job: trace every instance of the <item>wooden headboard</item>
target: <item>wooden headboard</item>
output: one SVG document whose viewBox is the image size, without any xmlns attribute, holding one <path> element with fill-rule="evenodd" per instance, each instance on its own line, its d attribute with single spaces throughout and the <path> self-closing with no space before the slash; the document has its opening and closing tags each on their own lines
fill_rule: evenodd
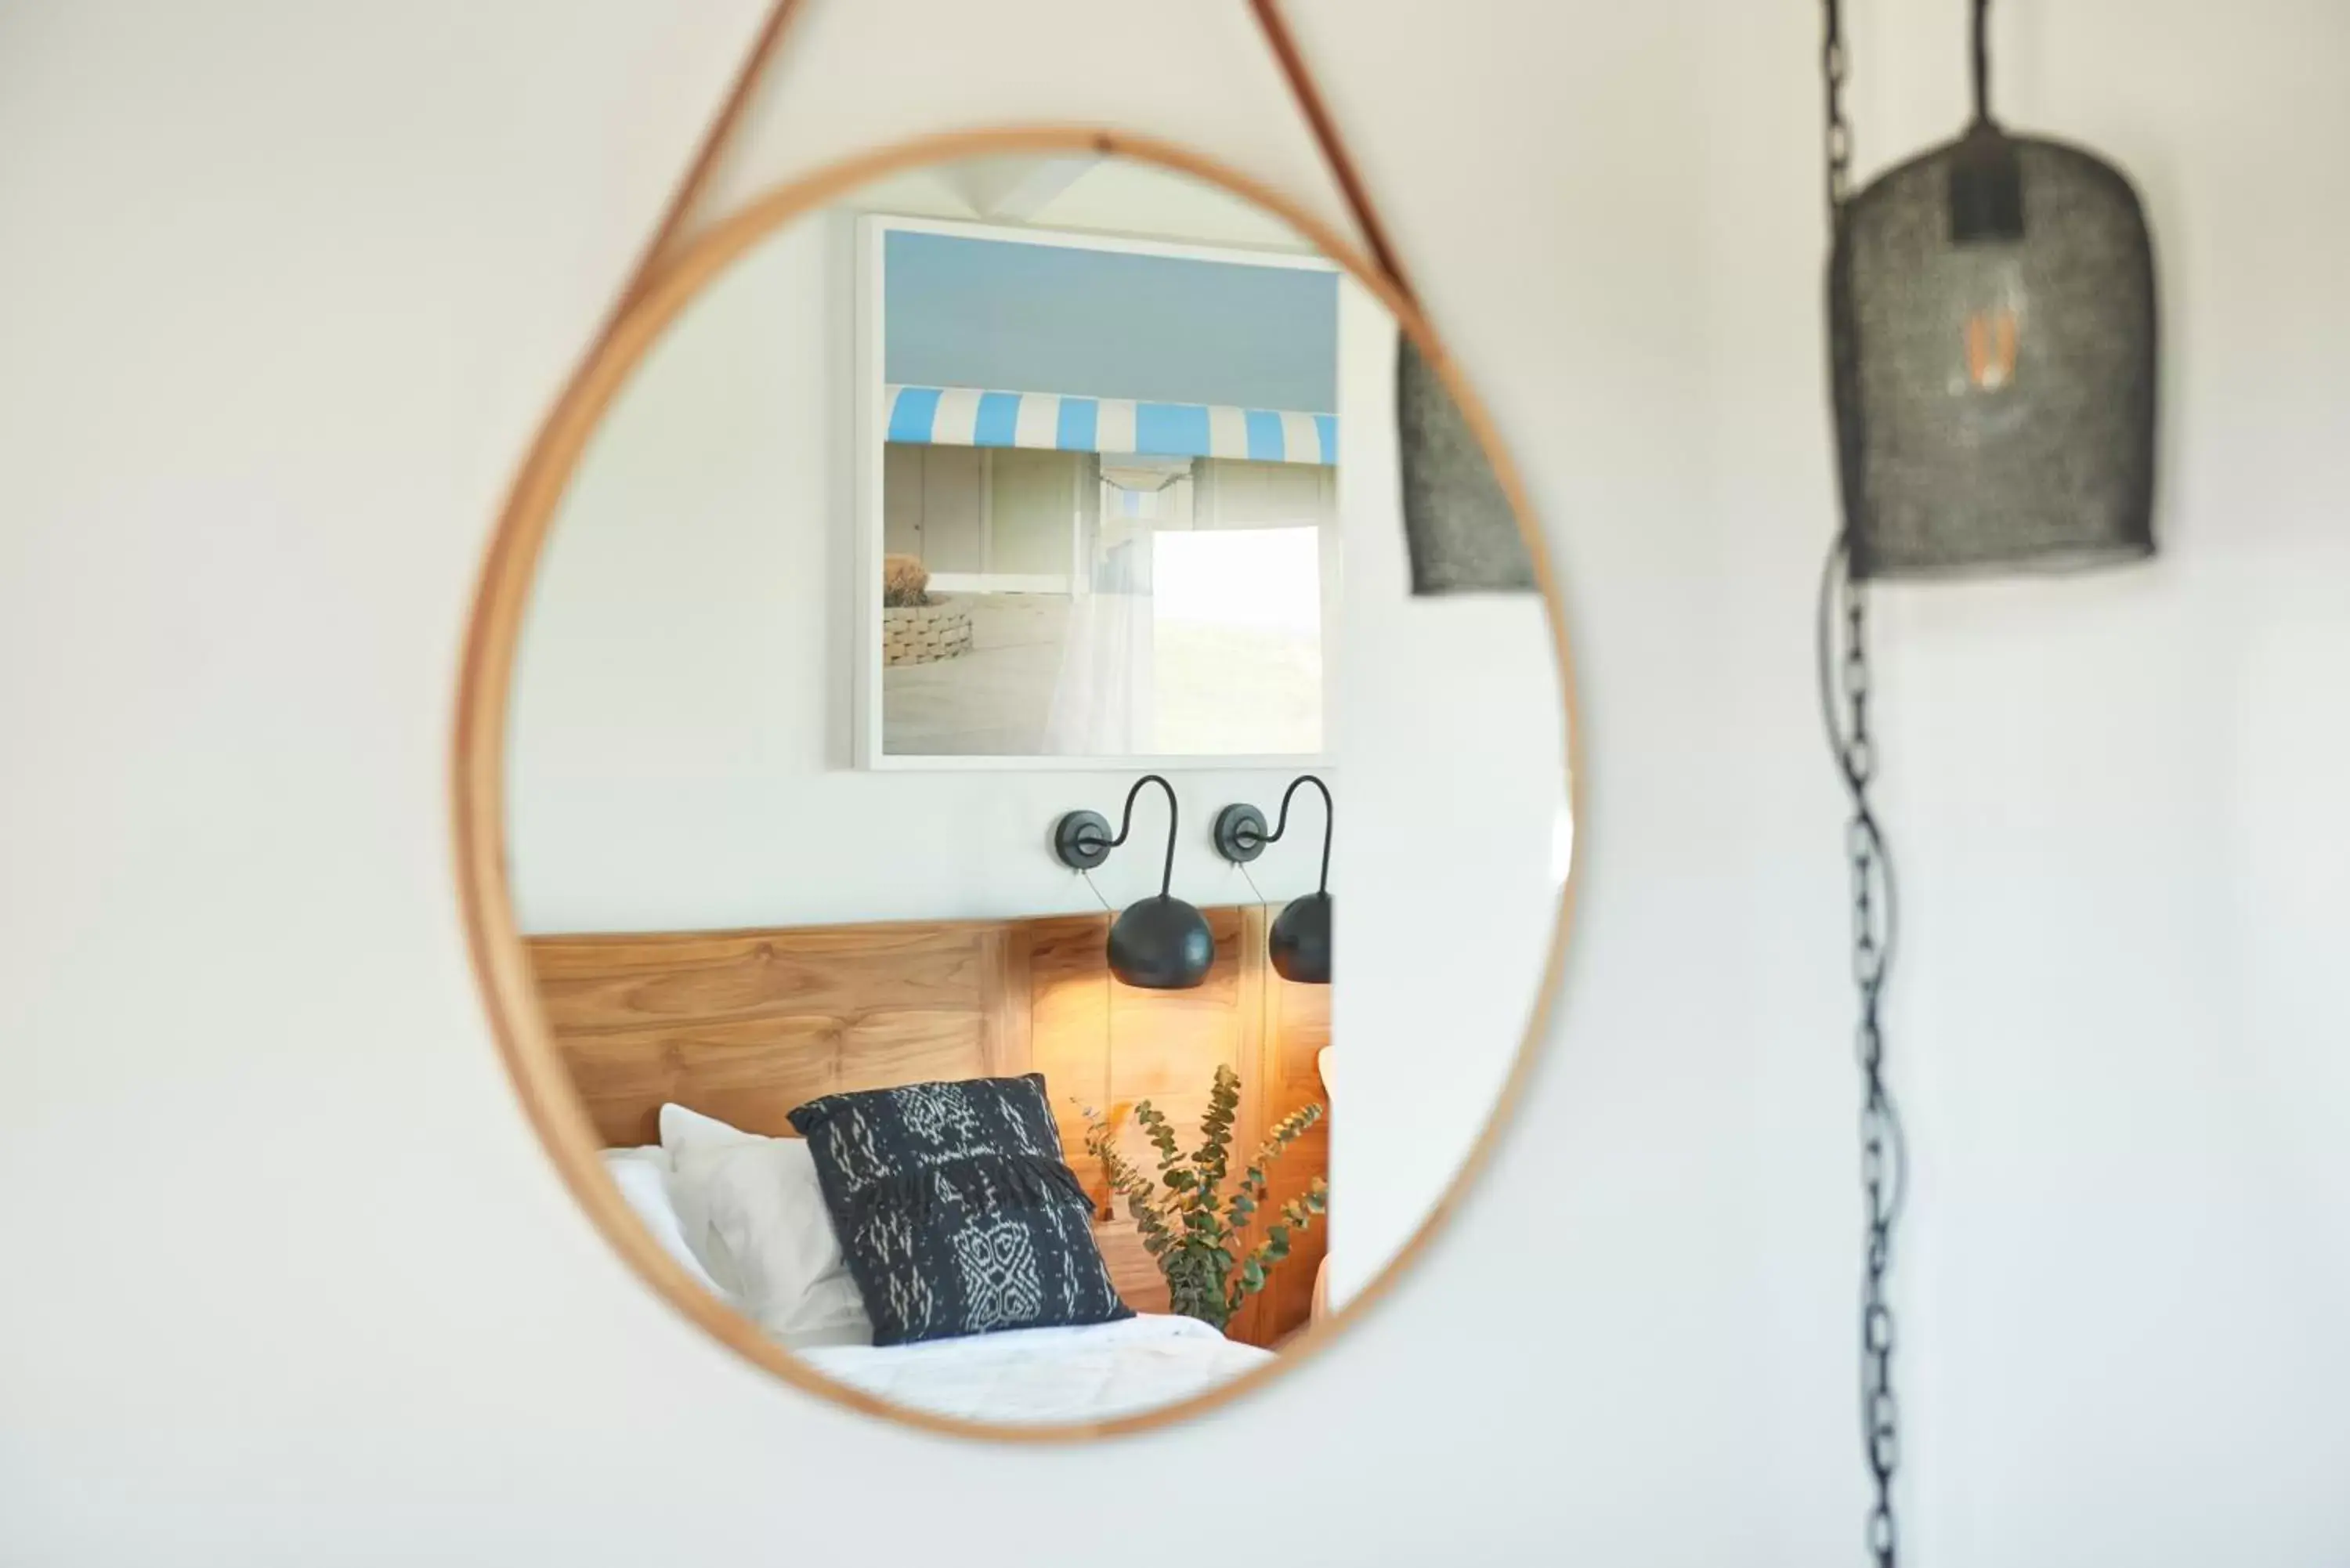
<svg viewBox="0 0 2350 1568">
<path fill-rule="evenodd" d="M 671 1100 L 759 1133 L 792 1137 L 788 1111 L 822 1094 L 942 1079 L 1043 1072 L 1071 1165 L 1092 1191 L 1105 1191 L 1098 1163 L 1084 1151 L 1084 1105 L 1122 1113 L 1147 1097 L 1184 1128 L 1198 1125 L 1216 1065 L 1228 1063 L 1243 1079 L 1235 1155 L 1244 1158 L 1279 1117 L 1322 1095 L 1315 1058 L 1328 1040 L 1328 988 L 1287 983 L 1265 961 L 1266 911 L 1257 905 L 1206 910 L 1218 957 L 1202 986 L 1181 992 L 1143 992 L 1113 981 L 1105 964 L 1107 915 L 700 932 L 534 937 L 526 940 L 546 1018 L 588 1114 L 608 1146 L 658 1142 L 658 1107 Z M 1235 1337 L 1269 1345 L 1305 1323 L 1326 1221 L 1309 1231 L 1231 1329 Z M 1165 1284 L 1122 1212 L 1096 1228 L 1119 1290 L 1139 1310 L 1166 1310 Z M 1276 1169 L 1268 1210 L 1327 1170 L 1326 1123 L 1298 1141 Z M 1156 1158 L 1130 1125 L 1121 1131 L 1137 1162 L 1151 1169 Z"/>
</svg>

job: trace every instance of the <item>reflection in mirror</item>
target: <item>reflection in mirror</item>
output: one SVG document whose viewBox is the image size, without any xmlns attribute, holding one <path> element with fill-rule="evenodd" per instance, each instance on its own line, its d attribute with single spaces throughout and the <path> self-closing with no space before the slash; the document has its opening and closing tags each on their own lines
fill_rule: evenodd
<svg viewBox="0 0 2350 1568">
<path fill-rule="evenodd" d="M 1330 669 L 1325 632 L 1340 576 L 1336 487 L 1340 365 L 1338 269 L 1321 256 L 1128 235 L 873 214 L 858 225 L 859 331 L 870 345 L 858 405 L 879 410 L 860 463 L 881 481 L 857 508 L 868 553 L 878 530 L 883 556 L 880 617 L 866 634 L 868 754 L 880 763 L 905 757 L 1307 757 L 1322 752 Z"/>
<path fill-rule="evenodd" d="M 1531 595 L 1412 598 L 1397 477 L 1397 322 L 1378 294 L 1276 215 L 1187 171 L 1056 147 L 909 168 L 765 227 L 679 301 L 606 408 L 551 515 L 516 647 L 505 757 L 507 877 L 548 1042 L 637 1222 L 690 1279 L 756 1327 L 795 1378 L 924 1418 L 1018 1430 L 1110 1428 L 1189 1404 L 1276 1365 L 1402 1259 L 1488 1131 L 1552 959 L 1569 837 L 1563 696 L 1544 601 Z"/>
</svg>

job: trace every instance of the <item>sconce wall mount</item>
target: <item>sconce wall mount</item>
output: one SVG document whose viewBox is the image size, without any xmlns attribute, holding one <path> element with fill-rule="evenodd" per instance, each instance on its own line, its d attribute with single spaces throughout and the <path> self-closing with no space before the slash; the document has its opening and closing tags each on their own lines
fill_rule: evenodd
<svg viewBox="0 0 2350 1568">
<path fill-rule="evenodd" d="M 1214 940 L 1202 913 L 1191 904 L 1170 896 L 1171 872 L 1180 808 L 1171 785 L 1159 774 L 1147 774 L 1136 782 L 1126 799 L 1118 830 L 1113 837 L 1105 816 L 1087 809 L 1066 813 L 1055 822 L 1051 838 L 1055 857 L 1074 871 L 1087 872 L 1106 863 L 1111 851 L 1128 842 L 1135 801 L 1145 786 L 1156 784 L 1167 795 L 1170 815 L 1159 894 L 1132 903 L 1114 919 L 1107 938 L 1107 963 L 1114 976 L 1127 985 L 1153 990 L 1190 989 L 1201 985 L 1214 961 Z"/>
<path fill-rule="evenodd" d="M 1218 852 L 1230 862 L 1242 866 L 1259 857 L 1266 846 L 1284 836 L 1291 803 L 1300 786 L 1311 784 L 1323 797 L 1326 810 L 1326 830 L 1317 891 L 1290 901 L 1274 921 L 1268 937 L 1268 955 L 1277 973 L 1295 983 L 1329 984 L 1332 971 L 1332 900 L 1327 886 L 1334 815 L 1329 789 L 1317 776 L 1303 774 L 1292 782 L 1283 795 L 1277 822 L 1269 832 L 1263 813 L 1252 805 L 1237 803 L 1223 807 L 1214 822 L 1212 835 Z"/>
</svg>

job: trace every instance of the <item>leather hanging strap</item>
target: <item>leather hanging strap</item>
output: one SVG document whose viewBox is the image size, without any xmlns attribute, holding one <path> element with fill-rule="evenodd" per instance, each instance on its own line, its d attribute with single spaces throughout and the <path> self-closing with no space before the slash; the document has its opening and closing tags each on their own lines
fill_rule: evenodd
<svg viewBox="0 0 2350 1568">
<path fill-rule="evenodd" d="M 790 24 L 804 7 L 805 0 L 775 0 L 731 82 L 728 92 L 698 143 L 694 157 L 675 186 L 653 233 L 641 251 L 598 337 L 608 337 L 640 296 L 680 239 L 704 193 L 728 142 L 773 59 Z"/>
<path fill-rule="evenodd" d="M 600 336 L 608 336 L 638 298 L 682 236 L 738 124 L 806 0 L 775 0 L 729 88 L 620 293 Z M 1248 5 L 1377 267 L 1407 301 L 1417 302 L 1383 226 L 1275 0 L 1247 0 Z"/>
<path fill-rule="evenodd" d="M 1443 379 L 1408 336 L 1399 343 L 1398 370 L 1405 527 L 1412 560 L 1414 593 L 1530 590 L 1536 581 L 1514 509 L 1495 476 L 1482 441 L 1464 417 Z M 595 352 L 600 352 L 680 243 L 739 122 L 806 0 L 775 1 L 597 338 Z M 1418 308 L 1417 296 L 1276 0 L 1245 0 L 1379 275 L 1405 303 Z"/>
<path fill-rule="evenodd" d="M 1277 0 L 1249 0 L 1249 6 L 1310 130 L 1372 257 L 1388 283 L 1415 307 L 1419 304 L 1375 209 L 1283 16 Z"/>
</svg>

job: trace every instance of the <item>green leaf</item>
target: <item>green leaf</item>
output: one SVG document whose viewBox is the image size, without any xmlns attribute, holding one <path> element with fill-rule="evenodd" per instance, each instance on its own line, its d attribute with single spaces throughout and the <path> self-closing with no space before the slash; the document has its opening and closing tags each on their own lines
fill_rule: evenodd
<svg viewBox="0 0 2350 1568">
<path fill-rule="evenodd" d="M 1213 1169 L 1217 1179 L 1221 1179 L 1231 1130 L 1235 1120 L 1241 1093 L 1238 1075 L 1228 1064 L 1220 1064 L 1215 1070 L 1206 1109 L 1201 1124 L 1204 1141 L 1195 1159 L 1205 1169 Z"/>
<path fill-rule="evenodd" d="M 1306 1192 L 1277 1207 L 1278 1221 L 1264 1226 L 1263 1238 L 1244 1258 L 1236 1254 L 1252 1225 L 1264 1219 L 1272 1168 L 1289 1146 L 1321 1119 L 1325 1107 L 1309 1102 L 1274 1124 L 1253 1159 L 1226 1189 L 1242 1088 L 1239 1075 L 1226 1063 L 1216 1067 L 1200 1127 L 1201 1143 L 1186 1155 L 1168 1117 L 1148 1100 L 1137 1102 L 1130 1115 L 1158 1155 L 1157 1176 L 1146 1175 L 1118 1151 L 1106 1122 L 1088 1114 L 1086 1148 L 1098 1158 L 1114 1191 L 1124 1193 L 1139 1234 L 1169 1287 L 1170 1309 L 1225 1331 L 1246 1295 L 1263 1290 L 1270 1268 L 1289 1257 L 1294 1237 L 1326 1209 L 1326 1182 L 1317 1176 Z"/>
</svg>

